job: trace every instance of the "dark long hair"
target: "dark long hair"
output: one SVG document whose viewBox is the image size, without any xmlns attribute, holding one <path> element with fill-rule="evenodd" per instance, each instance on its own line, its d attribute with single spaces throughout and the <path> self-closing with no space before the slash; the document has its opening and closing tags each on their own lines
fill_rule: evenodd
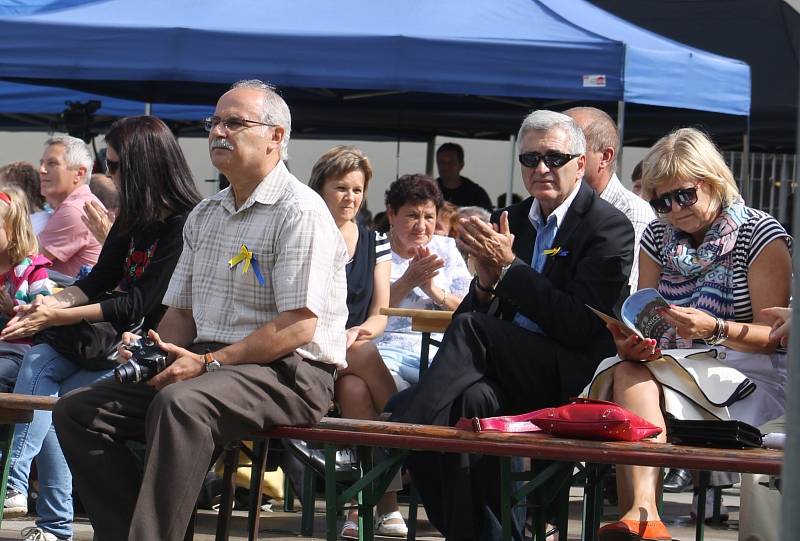
<svg viewBox="0 0 800 541">
<path fill-rule="evenodd" d="M 162 219 L 165 209 L 169 215 L 186 212 L 192 209 L 201 199 L 182 151 L 170 129 L 158 118 L 150 116 L 125 117 L 113 123 L 105 137 L 106 144 L 114 149 L 120 160 L 119 178 L 120 212 L 117 220 L 124 233 L 130 234 Z"/>
</svg>

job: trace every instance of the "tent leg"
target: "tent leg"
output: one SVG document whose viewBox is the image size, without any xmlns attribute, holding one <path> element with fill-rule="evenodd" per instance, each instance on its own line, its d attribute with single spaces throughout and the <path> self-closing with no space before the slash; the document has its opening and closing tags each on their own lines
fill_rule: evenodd
<svg viewBox="0 0 800 541">
<path fill-rule="evenodd" d="M 144 107 L 144 116 L 151 116 L 152 114 L 152 106 L 151 102 L 145 102 Z"/>
<path fill-rule="evenodd" d="M 506 207 L 512 205 L 512 198 L 514 178 L 517 151 L 516 146 L 516 136 L 512 134 L 509 138 L 509 146 L 510 152 L 509 167 L 508 182 L 506 194 L 505 205 Z"/>
<path fill-rule="evenodd" d="M 624 135 L 625 121 L 625 100 L 621 101 L 618 101 L 617 116 L 617 125 L 620 143 L 616 160 L 616 171 L 619 177 L 622 173 L 623 161 Z"/>
<path fill-rule="evenodd" d="M 752 187 L 751 168 L 750 164 L 751 160 L 749 142 L 749 133 L 744 133 L 743 138 L 741 176 L 742 188 L 741 193 L 743 198 L 748 206 L 752 206 Z"/>
<path fill-rule="evenodd" d="M 435 136 L 433 136 L 427 141 L 426 152 L 426 163 L 425 167 L 426 175 L 433 177 L 434 175 L 435 148 Z"/>
</svg>

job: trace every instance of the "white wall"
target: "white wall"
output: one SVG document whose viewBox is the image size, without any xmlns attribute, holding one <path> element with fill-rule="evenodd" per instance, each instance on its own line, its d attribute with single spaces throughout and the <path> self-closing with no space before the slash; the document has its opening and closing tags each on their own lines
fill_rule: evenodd
<svg viewBox="0 0 800 541">
<path fill-rule="evenodd" d="M 383 209 L 383 195 L 388 186 L 399 174 L 414 173 L 425 173 L 426 143 L 400 143 L 398 161 L 398 144 L 394 142 L 346 141 L 292 140 L 289 147 L 290 169 L 303 182 L 307 181 L 312 167 L 319 156 L 336 144 L 352 144 L 362 149 L 370 157 L 375 173 L 368 195 L 368 206 L 374 213 Z M 462 173 L 482 185 L 487 191 L 492 200 L 496 201 L 497 196 L 506 192 L 511 157 L 510 142 L 504 141 L 445 138 L 436 138 L 436 147 L 445 142 L 457 142 L 465 148 L 465 167 Z M 45 133 L 0 132 L 0 165 L 13 161 L 22 160 L 38 163 L 45 141 L 49 135 Z M 180 142 L 202 194 L 209 195 L 216 190 L 215 173 L 208 157 L 206 138 L 182 138 Z M 628 147 L 624 151 L 624 162 L 620 177 L 626 185 L 630 186 L 630 174 L 637 161 L 642 158 L 647 149 Z M 514 191 L 522 196 L 526 195 L 515 158 L 513 158 Z M 103 147 L 102 136 L 96 139 L 97 149 Z"/>
</svg>

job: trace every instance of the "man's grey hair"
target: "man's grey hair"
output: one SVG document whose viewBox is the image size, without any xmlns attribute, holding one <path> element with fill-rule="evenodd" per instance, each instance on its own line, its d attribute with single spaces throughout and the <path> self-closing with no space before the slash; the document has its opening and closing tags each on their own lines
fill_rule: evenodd
<svg viewBox="0 0 800 541">
<path fill-rule="evenodd" d="M 556 128 L 561 129 L 566 133 L 569 144 L 568 152 L 572 154 L 585 154 L 586 148 L 586 140 L 580 126 L 570 117 L 561 113 L 548 110 L 536 110 L 529 114 L 523 121 L 517 137 L 517 150 L 520 151 L 523 138 L 530 131 L 547 132 Z"/>
<path fill-rule="evenodd" d="M 64 159 L 68 168 L 75 170 L 81 167 L 85 167 L 85 173 L 82 180 L 87 184 L 92 172 L 94 161 L 90 147 L 81 139 L 67 135 L 61 135 L 48 138 L 45 143 L 45 147 L 56 145 L 63 145 L 65 149 Z"/>
<path fill-rule="evenodd" d="M 468 218 L 472 216 L 478 216 L 482 220 L 488 223 L 490 220 L 491 215 L 487 210 L 482 207 L 476 206 L 467 206 L 463 207 L 460 207 L 457 212 L 459 218 Z"/>
<path fill-rule="evenodd" d="M 276 92 L 275 87 L 257 79 L 239 80 L 231 86 L 231 90 L 239 88 L 254 88 L 263 91 L 265 98 L 262 107 L 263 109 L 261 121 L 268 124 L 278 125 L 284 128 L 285 132 L 280 151 L 281 159 L 285 161 L 288 160 L 288 144 L 290 139 L 291 129 L 291 114 L 288 106 L 281 96 Z"/>
<path fill-rule="evenodd" d="M 616 158 L 619 152 L 620 142 L 618 130 L 615 121 L 604 111 L 594 107 L 573 107 L 563 112 L 567 115 L 573 113 L 586 115 L 590 120 L 589 124 L 585 127 L 584 132 L 588 148 L 595 152 L 601 152 L 607 148 L 612 148 L 614 152 L 614 160 L 608 169 L 612 175 L 616 172 Z"/>
</svg>

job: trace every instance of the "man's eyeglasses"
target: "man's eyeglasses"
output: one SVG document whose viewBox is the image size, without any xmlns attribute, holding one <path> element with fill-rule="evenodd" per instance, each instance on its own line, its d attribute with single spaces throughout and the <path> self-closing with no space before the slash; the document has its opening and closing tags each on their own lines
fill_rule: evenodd
<svg viewBox="0 0 800 541">
<path fill-rule="evenodd" d="M 525 153 L 519 154 L 518 158 L 520 163 L 524 166 L 530 168 L 537 168 L 541 160 L 549 168 L 560 168 L 573 159 L 582 155 L 580 154 L 569 154 L 554 152 L 543 154 L 536 152 L 527 152 Z"/>
<path fill-rule="evenodd" d="M 276 126 L 275 124 L 262 122 L 233 116 L 223 119 L 215 116 L 204 118 L 204 127 L 207 132 L 211 132 L 217 125 L 222 124 L 223 128 L 229 131 L 237 131 L 251 125 L 256 125 L 272 127 Z"/>
<path fill-rule="evenodd" d="M 680 208 L 685 208 L 693 205 L 698 201 L 697 191 L 698 187 L 702 181 L 699 181 L 695 186 L 686 188 L 677 189 L 663 194 L 650 200 L 650 204 L 655 211 L 660 214 L 666 214 L 672 211 L 672 202 L 677 203 Z"/>
<path fill-rule="evenodd" d="M 120 165 L 119 161 L 110 160 L 105 158 L 105 168 L 108 175 L 116 174 L 119 169 Z"/>
</svg>

